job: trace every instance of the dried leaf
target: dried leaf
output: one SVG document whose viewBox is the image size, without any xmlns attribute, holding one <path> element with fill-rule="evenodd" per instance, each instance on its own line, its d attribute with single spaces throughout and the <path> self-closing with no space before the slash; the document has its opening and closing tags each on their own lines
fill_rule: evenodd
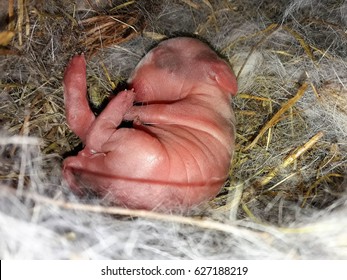
<svg viewBox="0 0 347 280">
<path fill-rule="evenodd" d="M 7 46 L 11 41 L 15 34 L 15 32 L 11 31 L 4 31 L 0 32 L 0 46 Z"/>
</svg>

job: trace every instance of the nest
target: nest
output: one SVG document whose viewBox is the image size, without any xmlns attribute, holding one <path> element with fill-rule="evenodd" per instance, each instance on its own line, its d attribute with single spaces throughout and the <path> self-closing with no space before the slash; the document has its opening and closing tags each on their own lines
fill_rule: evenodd
<svg viewBox="0 0 347 280">
<path fill-rule="evenodd" d="M 60 3 L 22 0 L 16 2 L 8 0 L 6 18 L 0 27 L 0 64 L 3 69 L 0 74 L 2 140 L 0 159 L 0 181 L 6 193 L 1 196 L 16 196 L 31 211 L 37 205 L 101 214 L 117 215 L 123 219 L 132 216 L 187 225 L 230 233 L 236 230 L 230 223 L 237 221 L 248 221 L 261 225 L 287 227 L 297 219 L 298 213 L 308 217 L 317 211 L 325 211 L 346 197 L 347 143 L 346 39 L 344 16 L 329 17 L 328 8 L 316 0 L 320 19 L 309 7 L 294 1 L 282 6 L 281 1 L 262 3 L 261 14 L 254 10 L 248 10 L 253 1 L 146 1 L 81 1 Z M 90 205 L 88 201 L 67 202 L 71 197 L 59 178 L 59 167 L 64 157 L 80 146 L 79 140 L 67 127 L 64 114 L 62 80 L 64 68 L 70 56 L 76 52 L 84 51 L 89 59 L 88 78 L 90 101 L 98 109 L 107 97 L 127 76 L 146 50 L 160 39 L 177 34 L 177 31 L 197 35 L 208 40 L 232 65 L 238 77 L 240 90 L 233 103 L 237 121 L 236 147 L 229 178 L 220 194 L 207 205 L 199 217 L 181 217 Z M 346 7 L 341 4 L 332 4 L 335 11 Z M 132 57 L 129 66 L 125 56 Z"/>
</svg>

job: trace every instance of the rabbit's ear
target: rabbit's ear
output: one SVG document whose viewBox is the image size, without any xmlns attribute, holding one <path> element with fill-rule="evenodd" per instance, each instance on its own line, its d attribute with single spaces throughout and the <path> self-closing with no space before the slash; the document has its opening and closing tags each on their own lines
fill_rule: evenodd
<svg viewBox="0 0 347 280">
<path fill-rule="evenodd" d="M 223 61 L 224 62 L 220 61 L 216 63 L 213 63 L 209 66 L 211 67 L 210 71 L 211 78 L 215 80 L 220 87 L 224 90 L 228 92 L 232 95 L 235 96 L 238 90 L 236 77 L 228 65 Z"/>
</svg>

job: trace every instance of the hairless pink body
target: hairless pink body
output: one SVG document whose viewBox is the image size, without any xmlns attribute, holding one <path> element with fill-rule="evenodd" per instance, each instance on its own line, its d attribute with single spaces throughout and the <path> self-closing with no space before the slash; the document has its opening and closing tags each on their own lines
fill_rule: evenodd
<svg viewBox="0 0 347 280">
<path fill-rule="evenodd" d="M 237 84 L 235 76 L 227 64 L 221 59 L 207 45 L 196 39 L 183 37 L 165 40 L 147 54 L 140 62 L 128 80 L 131 90 L 119 92 L 109 103 L 99 116 L 95 117 L 88 104 L 86 92 L 86 63 L 83 55 L 74 56 L 66 70 L 64 80 L 64 94 L 67 122 L 70 127 L 81 139 L 86 147 L 76 156 L 69 157 L 64 161 L 63 172 L 65 178 L 72 189 L 81 193 L 86 189 L 91 189 L 116 204 L 131 208 L 166 211 L 187 209 L 215 196 L 227 178 L 234 147 L 234 118 L 230 103 L 231 98 L 237 91 Z M 123 120 L 133 121 L 133 128 L 118 128 Z M 134 107 L 134 102 L 142 104 Z"/>
</svg>

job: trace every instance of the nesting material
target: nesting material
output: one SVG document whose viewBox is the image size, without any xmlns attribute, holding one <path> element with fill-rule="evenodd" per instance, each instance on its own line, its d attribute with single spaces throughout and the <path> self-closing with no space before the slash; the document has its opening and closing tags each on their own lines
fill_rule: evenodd
<svg viewBox="0 0 347 280">
<path fill-rule="evenodd" d="M 26 259 L 103 259 L 107 258 L 136 259 L 238 259 L 347 259 L 347 178 L 347 44 L 346 27 L 347 3 L 318 0 L 264 1 L 199 1 L 23 1 L 1 2 L 0 32 L 0 257 Z M 182 216 L 130 210 L 111 206 L 92 195 L 83 198 L 75 197 L 61 179 L 61 159 L 81 149 L 80 141 L 65 124 L 62 82 L 63 72 L 70 57 L 76 52 L 86 52 L 88 57 L 88 94 L 97 114 L 107 102 L 107 96 L 117 90 L 146 52 L 163 38 L 186 33 L 200 37 L 207 41 L 232 65 L 239 82 L 239 93 L 233 103 L 237 121 L 236 147 L 229 178 L 220 194 L 206 205 L 193 209 L 189 215 Z"/>
<path fill-rule="evenodd" d="M 120 44 L 125 42 L 133 38 L 137 33 L 141 31 L 141 26 L 144 26 L 144 17 L 141 18 L 138 12 L 136 13 L 132 13 L 128 12 L 124 14 L 117 13 L 118 9 L 116 9 L 116 15 L 97 15 L 93 17 L 89 17 L 80 21 L 80 23 L 84 28 L 85 34 L 84 32 L 85 38 L 81 42 L 86 49 L 88 55 L 89 52 L 91 56 L 92 55 L 99 50 L 103 48 L 107 48 L 113 45 Z M 135 27 L 139 24 L 139 30 Z"/>
</svg>

